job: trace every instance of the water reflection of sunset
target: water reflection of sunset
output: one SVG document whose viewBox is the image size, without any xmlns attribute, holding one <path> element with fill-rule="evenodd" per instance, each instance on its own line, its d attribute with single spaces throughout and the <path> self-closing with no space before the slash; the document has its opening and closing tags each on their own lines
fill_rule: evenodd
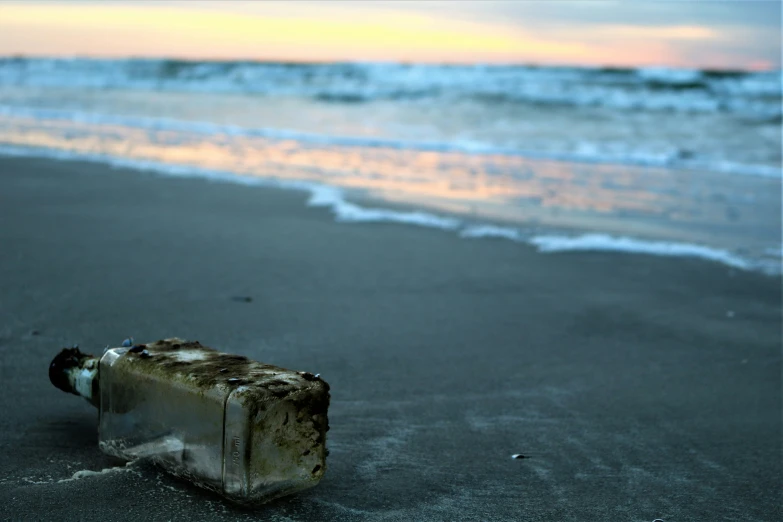
<svg viewBox="0 0 783 522">
<path fill-rule="evenodd" d="M 716 234 L 716 222 L 732 242 L 740 235 L 747 244 L 780 231 L 764 218 L 779 211 L 780 180 L 759 178 L 751 180 L 711 173 L 705 178 L 704 173 L 613 165 L 579 165 L 565 162 L 530 160 L 520 156 L 337 145 L 327 145 L 235 135 L 205 135 L 164 130 L 155 131 L 119 126 L 78 123 L 60 120 L 35 121 L 18 118 L 6 125 L 0 124 L 0 141 L 14 145 L 44 147 L 87 155 L 107 156 L 145 162 L 186 166 L 256 178 L 323 183 L 342 188 L 361 197 L 467 215 L 471 219 L 505 221 L 528 227 L 542 225 L 581 229 L 598 228 L 614 232 L 698 242 L 702 233 Z M 734 208 L 743 208 L 741 222 L 727 218 Z M 720 176 L 720 183 L 710 183 Z"/>
</svg>

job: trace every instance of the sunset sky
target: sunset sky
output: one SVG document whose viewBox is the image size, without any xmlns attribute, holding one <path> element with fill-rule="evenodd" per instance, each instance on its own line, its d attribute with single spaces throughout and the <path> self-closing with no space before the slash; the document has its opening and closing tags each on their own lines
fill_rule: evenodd
<svg viewBox="0 0 783 522">
<path fill-rule="evenodd" d="M 695 67 L 755 69 L 781 68 L 781 9 L 779 1 L 602 1 L 453 1 L 449 2 L 427 1 L 334 1 L 265 2 L 197 1 L 11 2 L 0 3 L 0 55 L 88 56 L 103 57 L 168 57 L 202 59 L 240 59 L 314 61 L 379 60 L 386 61 L 468 63 L 476 62 L 587 65 Z"/>
</svg>

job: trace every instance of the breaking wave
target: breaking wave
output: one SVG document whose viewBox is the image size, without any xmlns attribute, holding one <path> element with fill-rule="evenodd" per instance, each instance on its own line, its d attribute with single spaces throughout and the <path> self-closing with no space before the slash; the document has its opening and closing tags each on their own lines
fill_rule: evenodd
<svg viewBox="0 0 783 522">
<path fill-rule="evenodd" d="M 138 59 L 116 60 L 22 58 L 0 58 L 0 86 L 57 87 L 234 93 L 273 96 L 302 96 L 329 103 L 363 103 L 379 100 L 468 99 L 491 104 L 519 103 L 540 105 L 591 106 L 625 109 L 706 113 L 727 112 L 763 120 L 779 118 L 781 114 L 781 71 L 753 72 L 655 68 L 595 68 L 477 65 L 439 65 L 372 63 L 343 63 L 321 64 L 234 61 L 197 61 Z"/>
</svg>

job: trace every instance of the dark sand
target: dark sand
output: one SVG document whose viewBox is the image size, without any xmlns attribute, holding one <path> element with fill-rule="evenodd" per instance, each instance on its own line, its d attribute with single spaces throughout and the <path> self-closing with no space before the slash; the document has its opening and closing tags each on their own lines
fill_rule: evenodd
<svg viewBox="0 0 783 522">
<path fill-rule="evenodd" d="M 781 520 L 781 280 L 701 261 L 603 253 L 542 255 L 523 245 L 501 241 L 460 239 L 451 233 L 397 225 L 335 224 L 325 210 L 305 208 L 303 194 L 189 180 L 178 180 L 84 163 L 4 159 L 0 163 L 0 366 L 3 384 L 0 424 L 0 518 L 15 520 L 425 520 L 451 520 L 740 521 Z M 281 366 L 321 373 L 332 387 L 329 469 L 320 486 L 250 513 L 146 466 L 63 482 L 78 470 L 99 470 L 118 465 L 96 448 L 96 411 L 87 402 L 56 390 L 48 381 L 47 365 L 60 347 L 74 343 L 97 352 L 129 335 L 143 341 L 177 335 Z M 232 296 L 253 296 L 249 304 Z M 512 461 L 515 452 L 530 458 Z"/>
</svg>

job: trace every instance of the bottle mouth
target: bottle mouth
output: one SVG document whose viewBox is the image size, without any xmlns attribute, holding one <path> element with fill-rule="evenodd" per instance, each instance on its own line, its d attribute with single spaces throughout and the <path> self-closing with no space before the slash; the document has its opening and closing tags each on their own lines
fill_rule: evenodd
<svg viewBox="0 0 783 522">
<path fill-rule="evenodd" d="M 49 368 L 49 378 L 53 385 L 62 391 L 83 397 L 96 405 L 98 397 L 97 360 L 93 355 L 82 353 L 77 346 L 70 348 L 64 348 L 51 362 Z"/>
</svg>

